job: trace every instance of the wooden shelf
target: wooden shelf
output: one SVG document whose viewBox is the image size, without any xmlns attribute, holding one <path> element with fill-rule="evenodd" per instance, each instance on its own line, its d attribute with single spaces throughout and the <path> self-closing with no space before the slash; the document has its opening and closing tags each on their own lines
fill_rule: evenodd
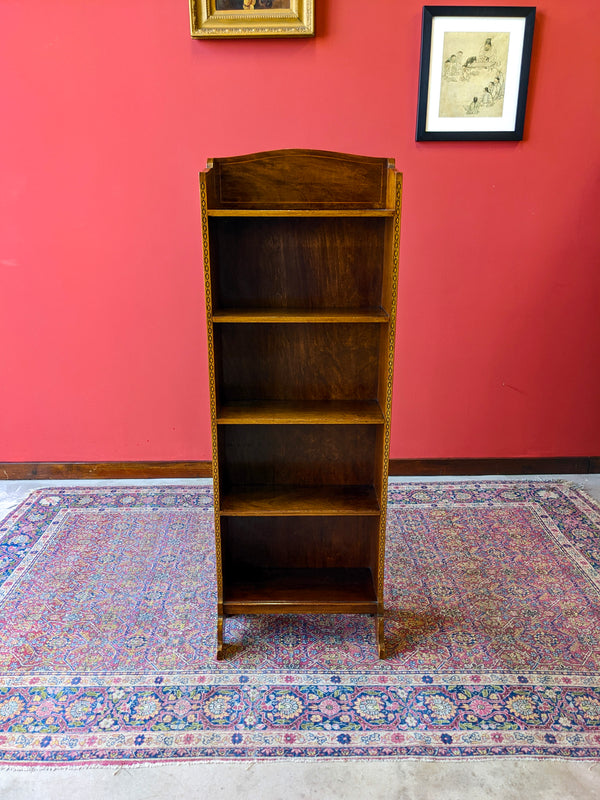
<svg viewBox="0 0 600 800">
<path fill-rule="evenodd" d="M 254 209 L 250 208 L 230 209 L 207 209 L 207 217 L 243 217 L 272 218 L 276 217 L 293 218 L 331 218 L 354 217 L 360 218 L 371 217 L 394 217 L 394 209 L 387 208 L 345 209 L 340 207 L 333 209 L 311 209 L 307 208 L 297 209 Z"/>
<path fill-rule="evenodd" d="M 361 402 L 357 401 L 241 401 L 224 404 L 217 411 L 216 420 L 218 424 L 285 424 L 383 424 L 384 416 L 378 402 L 374 400 Z"/>
<path fill-rule="evenodd" d="M 246 572 L 240 571 L 227 574 L 226 587 L 224 593 L 224 611 L 230 614 L 259 613 L 377 613 L 377 598 L 371 571 L 367 568 L 332 568 L 310 569 L 278 568 L 260 569 L 254 567 Z"/>
<path fill-rule="evenodd" d="M 374 488 L 370 486 L 258 486 L 244 485 L 231 487 L 221 493 L 219 513 L 224 516 L 292 516 L 296 515 L 317 516 L 350 515 L 379 515 L 380 509 Z"/>
<path fill-rule="evenodd" d="M 217 324 L 222 323 L 351 323 L 385 323 L 389 321 L 389 315 L 382 308 L 356 309 L 319 309 L 255 308 L 253 309 L 224 309 L 213 311 L 213 322 Z"/>
</svg>

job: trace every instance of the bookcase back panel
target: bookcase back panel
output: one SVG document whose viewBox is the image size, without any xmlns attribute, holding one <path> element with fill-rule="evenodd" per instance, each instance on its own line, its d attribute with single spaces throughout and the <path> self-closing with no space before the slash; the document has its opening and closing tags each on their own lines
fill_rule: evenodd
<svg viewBox="0 0 600 800">
<path fill-rule="evenodd" d="M 377 425 L 353 425 L 349 426 L 331 425 L 236 425 L 224 426 L 220 434 L 219 469 L 222 483 L 225 487 L 233 485 L 285 485 L 306 486 L 343 485 L 372 485 L 376 459 Z"/>
<path fill-rule="evenodd" d="M 275 219 L 255 218 L 232 219 L 214 218 L 210 223 L 211 262 L 214 266 L 214 309 L 239 308 L 368 308 L 382 306 L 382 269 L 385 220 L 376 218 L 354 219 L 322 219 L 308 218 Z"/>
<path fill-rule="evenodd" d="M 215 327 L 215 361 L 220 380 L 219 401 L 223 403 L 242 400 L 377 400 L 378 378 L 378 354 L 380 342 L 380 326 L 368 324 L 267 324 L 223 324 Z"/>
<path fill-rule="evenodd" d="M 222 543 L 225 568 L 257 567 L 295 568 L 370 567 L 370 539 L 377 535 L 378 518 L 364 517 L 279 517 L 257 518 L 238 517 L 224 520 L 222 527 Z"/>
</svg>

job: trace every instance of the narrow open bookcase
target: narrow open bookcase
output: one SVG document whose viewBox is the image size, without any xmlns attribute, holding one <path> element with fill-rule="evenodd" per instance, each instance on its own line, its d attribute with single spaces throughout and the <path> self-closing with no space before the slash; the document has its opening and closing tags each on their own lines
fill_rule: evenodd
<svg viewBox="0 0 600 800">
<path fill-rule="evenodd" d="M 208 339 L 217 576 L 217 658 L 223 658 L 223 623 L 227 615 L 281 613 L 295 614 L 356 613 L 373 615 L 379 656 L 384 658 L 383 595 L 386 514 L 402 179 L 392 160 L 321 151 L 281 150 L 210 160 L 200 179 Z"/>
</svg>

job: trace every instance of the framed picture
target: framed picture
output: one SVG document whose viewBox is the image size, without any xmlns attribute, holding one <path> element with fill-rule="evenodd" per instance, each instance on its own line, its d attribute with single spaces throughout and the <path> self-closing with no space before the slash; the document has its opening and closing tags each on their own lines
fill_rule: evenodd
<svg viewBox="0 0 600 800">
<path fill-rule="evenodd" d="M 190 0 L 190 14 L 191 36 L 195 38 L 213 39 L 218 38 L 272 37 L 301 37 L 314 36 L 314 0 Z"/>
<path fill-rule="evenodd" d="M 522 140 L 535 16 L 535 7 L 424 6 L 423 12 L 416 141 L 463 140 Z"/>
</svg>

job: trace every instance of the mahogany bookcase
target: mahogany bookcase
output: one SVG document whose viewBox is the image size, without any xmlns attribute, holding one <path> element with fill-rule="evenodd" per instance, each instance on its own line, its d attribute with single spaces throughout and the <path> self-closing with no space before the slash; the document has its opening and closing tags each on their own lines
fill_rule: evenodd
<svg viewBox="0 0 600 800">
<path fill-rule="evenodd" d="M 387 493 L 402 180 L 392 160 L 323 151 L 281 150 L 210 160 L 200 179 L 208 339 L 217 584 L 217 658 L 223 658 L 223 627 L 226 616 L 241 614 L 368 614 L 374 617 L 379 656 L 385 658 L 383 590 Z"/>
</svg>

